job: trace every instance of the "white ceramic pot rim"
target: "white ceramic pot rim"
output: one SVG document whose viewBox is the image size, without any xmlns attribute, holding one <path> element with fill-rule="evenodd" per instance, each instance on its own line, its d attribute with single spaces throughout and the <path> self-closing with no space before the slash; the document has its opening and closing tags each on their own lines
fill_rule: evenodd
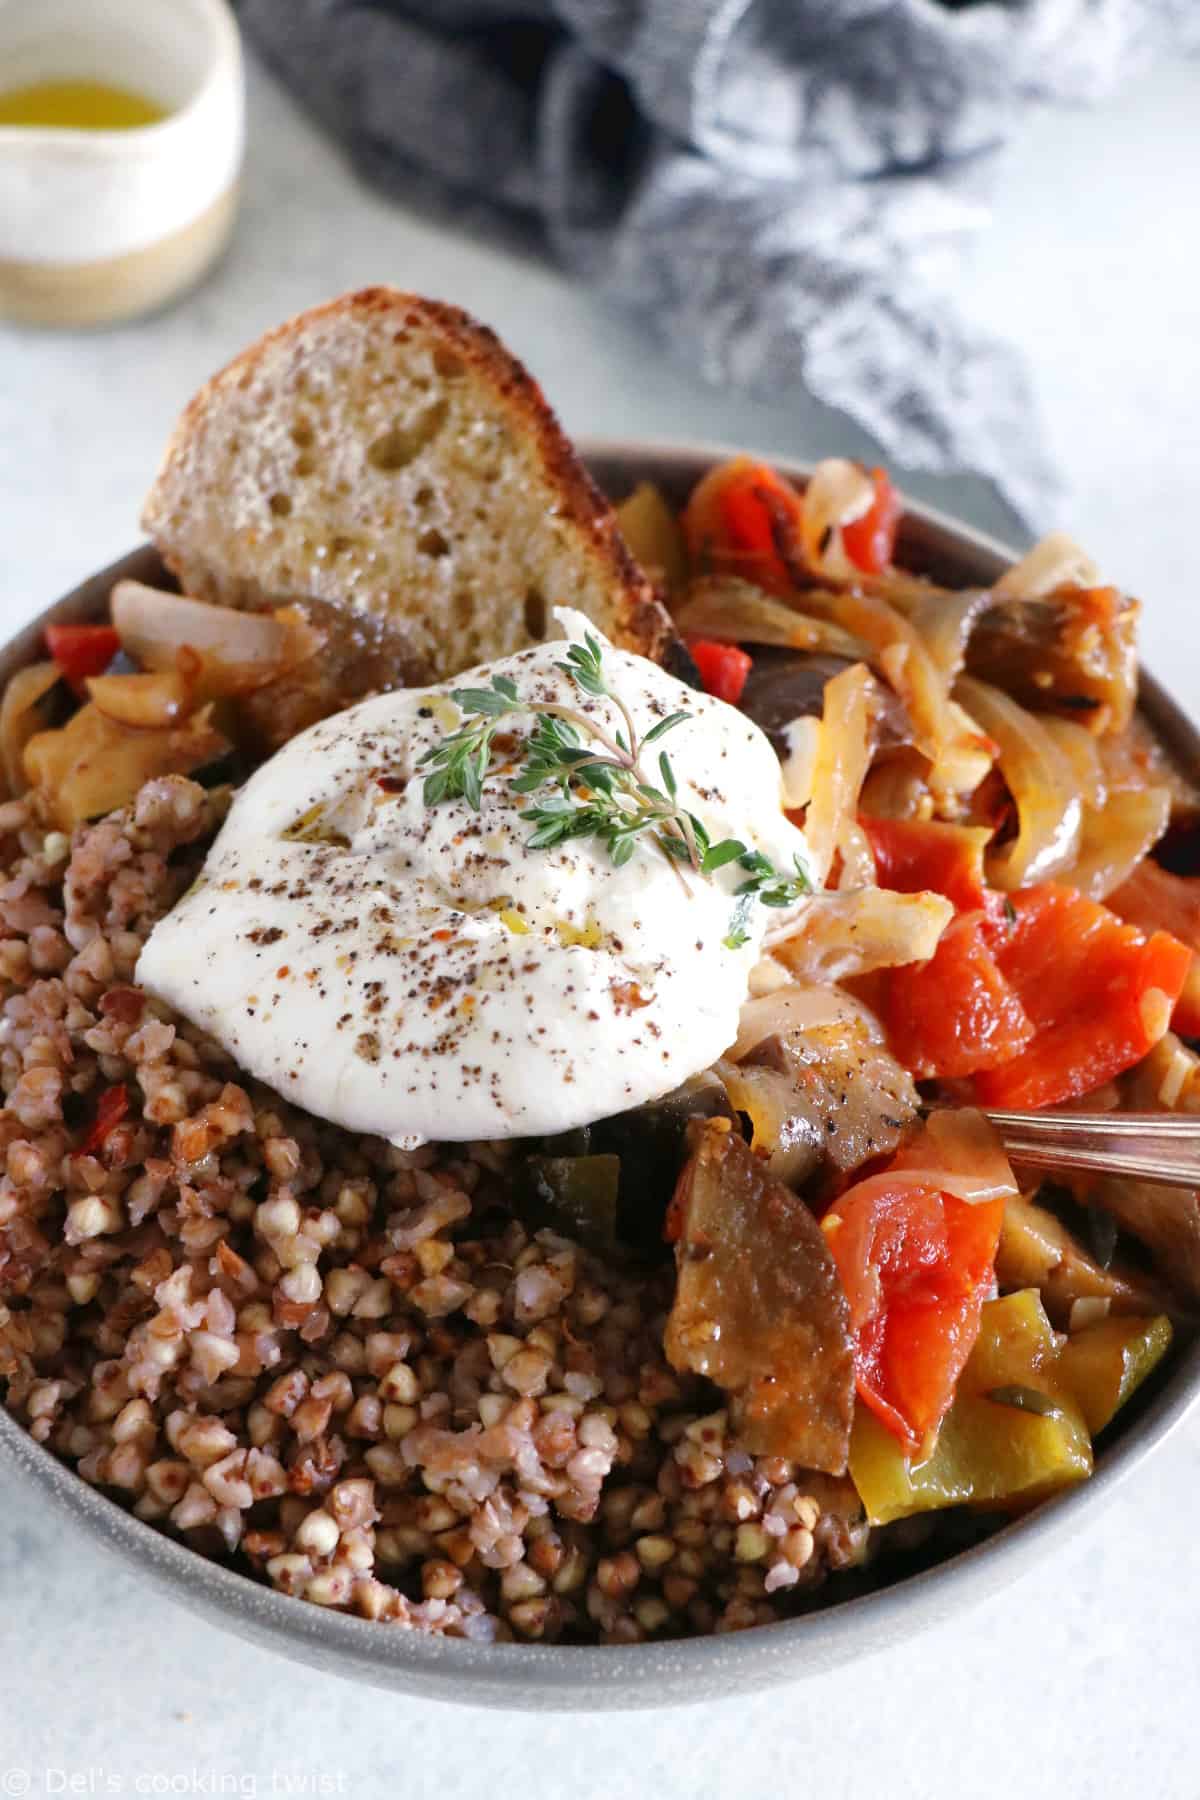
<svg viewBox="0 0 1200 1800">
<path fill-rule="evenodd" d="M 13 145 L 45 144 L 67 152 L 77 148 L 87 155 L 120 159 L 141 153 L 148 143 L 161 143 L 164 139 L 188 130 L 194 117 L 221 81 L 239 75 L 241 60 L 240 36 L 227 0 L 159 0 L 180 11 L 188 10 L 208 33 L 208 51 L 203 73 L 187 99 L 163 118 L 149 124 L 118 130 L 90 130 L 85 133 L 63 127 L 0 126 L 0 149 Z M 0 0 L 0 50 L 3 46 L 4 6 Z M 114 78 L 119 80 L 120 70 L 113 70 Z M 80 0 L 81 9 L 86 10 L 86 0 Z"/>
</svg>

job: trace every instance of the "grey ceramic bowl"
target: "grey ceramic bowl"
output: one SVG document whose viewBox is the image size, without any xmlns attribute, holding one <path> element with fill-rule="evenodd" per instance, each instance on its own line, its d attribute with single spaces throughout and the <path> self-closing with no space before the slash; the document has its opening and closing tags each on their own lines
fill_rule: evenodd
<svg viewBox="0 0 1200 1800">
<path fill-rule="evenodd" d="M 503 1645 L 491 1647 L 421 1637 L 293 1600 L 200 1556 L 132 1517 L 55 1460 L 0 1409 L 0 1450 L 69 1526 L 110 1548 L 134 1577 L 244 1637 L 332 1673 L 428 1698 L 532 1710 L 645 1708 L 720 1697 L 822 1672 L 902 1640 L 1005 1586 L 1082 1529 L 1121 1483 L 1131 1477 L 1200 1399 L 1200 1342 L 1184 1343 L 1132 1404 L 1100 1451 L 1093 1479 L 933 1567 L 793 1621 L 726 1636 L 616 1648 Z M 903 521 L 901 559 L 953 585 L 987 584 L 1013 559 L 1001 545 L 917 507 Z M 679 501 L 703 471 L 727 452 L 719 448 L 596 443 L 586 453 L 594 474 L 605 491 L 620 497 L 640 479 L 654 480 Z M 0 653 L 0 683 L 37 655 L 46 622 L 86 620 L 103 612 L 112 583 L 124 575 L 154 581 L 162 572 L 154 552 L 144 547 L 84 583 L 45 613 Z M 1142 708 L 1184 767 L 1200 780 L 1200 735 L 1151 678 L 1143 679 Z M 777 463 L 786 472 L 803 479 L 806 467 Z"/>
</svg>

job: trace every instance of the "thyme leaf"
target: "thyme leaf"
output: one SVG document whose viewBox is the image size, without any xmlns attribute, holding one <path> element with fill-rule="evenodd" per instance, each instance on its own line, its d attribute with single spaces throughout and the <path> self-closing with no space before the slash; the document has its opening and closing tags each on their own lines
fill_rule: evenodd
<svg viewBox="0 0 1200 1800">
<path fill-rule="evenodd" d="M 521 747 L 519 772 L 509 782 L 513 793 L 544 796 L 521 811 L 534 830 L 526 841 L 529 849 L 550 848 L 573 838 L 594 838 L 603 844 L 615 868 L 629 862 L 639 837 L 648 835 L 686 884 L 684 867 L 705 878 L 736 861 L 746 877 L 735 890 L 735 903 L 724 945 L 737 949 L 749 940 L 749 923 L 755 904 L 784 909 L 812 889 L 799 857 L 791 874 L 780 873 L 765 855 L 730 837 L 712 845 L 704 823 L 679 805 L 677 774 L 665 749 L 658 756 L 659 786 L 648 778 L 640 753 L 690 717 L 680 710 L 658 721 L 640 739 L 626 705 L 607 688 L 601 643 L 589 632 L 582 643 L 572 643 L 555 667 L 589 698 L 607 700 L 621 715 L 622 724 L 609 731 L 587 712 L 559 704 L 534 706 L 522 700 L 511 676 L 493 676 L 487 687 L 455 689 L 451 696 L 466 718 L 462 726 L 422 755 L 424 801 L 430 808 L 450 799 L 463 799 L 474 810 L 481 808 L 483 785 L 492 771 L 495 739 L 505 721 L 532 717 L 532 728 Z"/>
</svg>

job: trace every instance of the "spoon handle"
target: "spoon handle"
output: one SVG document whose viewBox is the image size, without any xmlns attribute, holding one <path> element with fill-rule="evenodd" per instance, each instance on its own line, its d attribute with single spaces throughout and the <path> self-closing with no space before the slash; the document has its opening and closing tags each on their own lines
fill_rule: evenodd
<svg viewBox="0 0 1200 1800">
<path fill-rule="evenodd" d="M 985 1115 L 996 1125 L 1010 1158 L 1036 1170 L 1069 1169 L 1135 1178 L 1179 1187 L 1200 1187 L 1200 1115 L 1066 1112 L 1035 1112 L 992 1110 Z"/>
</svg>

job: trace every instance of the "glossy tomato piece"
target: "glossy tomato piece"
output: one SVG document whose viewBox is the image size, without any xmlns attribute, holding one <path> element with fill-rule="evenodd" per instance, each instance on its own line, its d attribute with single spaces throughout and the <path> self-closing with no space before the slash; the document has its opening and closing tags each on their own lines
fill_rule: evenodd
<svg viewBox="0 0 1200 1800">
<path fill-rule="evenodd" d="M 855 1373 L 858 1396 L 911 1454 L 930 1442 L 953 1399 L 956 1384 L 978 1334 L 982 1305 L 991 1285 L 1004 1205 L 1003 1198 L 971 1204 L 896 1169 L 870 1178 L 847 1190 L 821 1221 L 847 1295 L 855 1341 Z"/>
<path fill-rule="evenodd" d="M 1111 910 L 1062 885 L 1044 884 L 1010 896 L 1008 930 L 995 933 L 994 952 L 997 967 L 1018 996 L 1034 1026 L 1036 1034 L 1025 1049 L 1004 1066 L 985 1071 L 976 1078 L 976 1092 L 983 1106 L 1036 1108 L 1080 1097 L 1135 1065 L 1165 1033 L 1191 967 L 1192 951 L 1162 930 L 1148 936 L 1117 918 Z"/>
<path fill-rule="evenodd" d="M 1163 929 L 1193 951 L 1193 960 L 1172 1016 L 1173 1029 L 1191 1038 L 1200 1034 L 1200 879 L 1171 872 L 1147 857 L 1120 888 L 1107 899 L 1107 906 L 1119 916 L 1148 934 Z"/>
<path fill-rule="evenodd" d="M 992 925 L 983 911 L 955 917 L 944 932 L 933 958 L 922 964 L 911 964 L 894 970 L 885 984 L 884 1021 L 890 1048 L 901 1063 L 918 1079 L 965 1077 L 1010 1063 L 1034 1038 L 1035 1028 L 1020 998 L 999 967 L 991 949 Z"/>
<path fill-rule="evenodd" d="M 904 819 L 862 816 L 859 821 L 870 842 L 880 886 L 904 893 L 931 891 L 944 895 L 962 912 L 983 908 L 987 897 L 983 863 L 984 851 L 993 835 L 986 828 Z"/>
</svg>

